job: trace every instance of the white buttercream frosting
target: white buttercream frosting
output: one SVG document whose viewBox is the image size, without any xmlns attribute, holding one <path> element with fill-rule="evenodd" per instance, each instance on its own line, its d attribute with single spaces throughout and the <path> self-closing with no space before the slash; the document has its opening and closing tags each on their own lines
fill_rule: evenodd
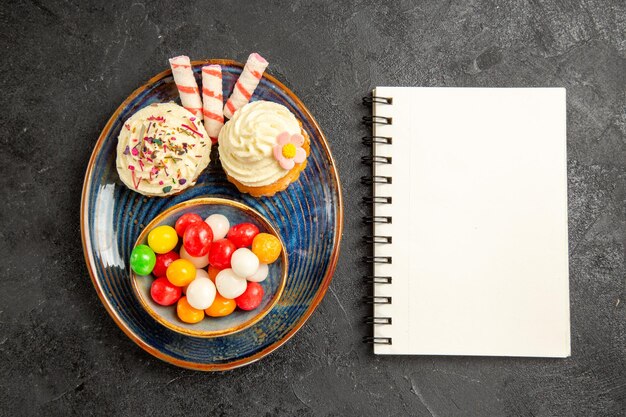
<svg viewBox="0 0 626 417">
<path fill-rule="evenodd" d="M 260 100 L 247 104 L 235 112 L 232 118 L 223 126 L 218 138 L 220 158 L 223 168 L 227 174 L 246 186 L 259 187 L 274 183 L 289 172 L 281 167 L 273 155 L 273 149 L 277 142 L 277 137 L 285 131 L 292 135 L 301 133 L 301 127 L 295 116 L 283 105 L 272 102 Z"/>
<path fill-rule="evenodd" d="M 131 189 L 145 195 L 162 196 L 173 194 L 194 185 L 199 175 L 208 165 L 210 161 L 211 142 L 200 120 L 191 113 L 175 103 L 162 103 L 148 106 L 136 112 L 125 122 L 119 135 L 117 150 L 117 170 L 121 180 Z"/>
</svg>

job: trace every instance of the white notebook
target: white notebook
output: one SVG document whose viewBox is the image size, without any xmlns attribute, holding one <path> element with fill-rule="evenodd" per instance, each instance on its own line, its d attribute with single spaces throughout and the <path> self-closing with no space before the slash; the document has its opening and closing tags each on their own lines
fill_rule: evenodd
<svg viewBox="0 0 626 417">
<path fill-rule="evenodd" d="M 378 87 L 373 91 L 374 181 L 373 189 L 374 279 L 374 352 L 378 354 L 469 355 L 548 357 L 566 357 L 570 355 L 570 336 L 568 268 L 566 122 L 566 94 L 563 88 L 414 88 Z"/>
</svg>

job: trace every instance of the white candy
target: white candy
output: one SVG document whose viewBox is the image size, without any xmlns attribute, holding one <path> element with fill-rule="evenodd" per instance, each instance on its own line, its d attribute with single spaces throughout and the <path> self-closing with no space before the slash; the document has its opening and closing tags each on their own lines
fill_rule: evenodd
<svg viewBox="0 0 626 417">
<path fill-rule="evenodd" d="M 260 282 L 264 281 L 267 277 L 269 272 L 269 268 L 267 264 L 260 263 L 258 268 L 256 272 L 248 277 L 247 278 L 248 281 L 255 282 Z"/>
<path fill-rule="evenodd" d="M 209 275 L 207 271 L 203 269 L 197 269 L 196 272 L 195 279 L 200 278 L 209 278 Z"/>
<path fill-rule="evenodd" d="M 200 278 L 209 278 L 208 272 L 206 270 L 200 269 L 196 269 L 196 274 L 194 280 Z M 189 286 L 189 284 L 183 288 L 183 293 L 186 294 L 186 292 Z"/>
<path fill-rule="evenodd" d="M 214 301 L 216 294 L 216 289 L 214 283 L 208 278 L 201 277 L 193 280 L 188 286 L 186 292 L 187 302 L 193 307 L 197 309 L 202 310 L 209 308 Z"/>
<path fill-rule="evenodd" d="M 204 256 L 198 257 L 194 257 L 188 254 L 189 253 L 185 250 L 184 246 L 181 246 L 180 253 L 180 257 L 183 259 L 189 260 L 194 266 L 197 269 L 203 268 L 207 266 L 209 264 L 208 255 L 208 254 Z"/>
<path fill-rule="evenodd" d="M 211 227 L 213 234 L 213 240 L 219 240 L 225 238 L 230 228 L 230 224 L 228 220 L 225 215 L 219 214 L 212 214 L 204 220 Z"/>
<path fill-rule="evenodd" d="M 246 279 L 236 275 L 232 269 L 228 268 L 219 272 L 216 277 L 216 284 L 217 290 L 224 298 L 233 299 L 243 294 L 247 287 L 247 283 Z"/>
<path fill-rule="evenodd" d="M 241 277 L 247 278 L 255 273 L 259 267 L 259 259 L 250 249 L 246 248 L 240 248 L 235 251 L 232 255 L 231 260 L 231 267 L 235 273 Z"/>
</svg>

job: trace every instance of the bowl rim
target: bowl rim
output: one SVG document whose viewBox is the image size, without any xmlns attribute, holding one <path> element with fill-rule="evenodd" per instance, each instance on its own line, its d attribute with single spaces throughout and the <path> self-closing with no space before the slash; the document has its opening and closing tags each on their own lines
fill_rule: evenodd
<svg viewBox="0 0 626 417">
<path fill-rule="evenodd" d="M 221 330 L 209 331 L 195 330 L 180 326 L 166 319 L 156 311 L 147 301 L 139 287 L 138 276 L 129 266 L 129 272 L 131 279 L 133 291 L 143 307 L 155 320 L 167 328 L 184 335 L 202 338 L 212 338 L 234 334 L 250 327 L 257 323 L 262 319 L 273 309 L 280 299 L 285 288 L 288 274 L 288 259 L 284 242 L 280 234 L 267 218 L 256 210 L 242 203 L 229 199 L 214 197 L 200 197 L 184 201 L 168 208 L 152 219 L 143 229 L 136 240 L 133 248 L 146 241 L 149 233 L 155 226 L 176 211 L 181 209 L 206 205 L 224 205 L 236 208 L 250 214 L 271 234 L 278 238 L 282 248 L 280 256 L 282 260 L 281 276 L 277 290 L 269 303 L 257 314 L 243 323 Z M 162 307 L 175 308 L 175 305 Z"/>
<path fill-rule="evenodd" d="M 285 85 L 266 71 L 263 76 L 289 96 L 305 115 L 322 139 L 320 146 L 330 162 L 328 169 L 332 172 L 337 193 L 337 219 L 334 232 L 334 242 L 335 250 L 331 255 L 325 275 L 309 305 L 301 317 L 296 320 L 289 331 L 281 338 L 249 356 L 237 358 L 224 363 L 202 363 L 178 358 L 163 352 L 147 342 L 128 326 L 104 294 L 99 282 L 98 274 L 94 266 L 96 262 L 91 246 L 91 238 L 87 221 L 88 215 L 87 210 L 90 193 L 89 186 L 94 169 L 96 159 L 114 122 L 125 107 L 144 91 L 163 78 L 172 74 L 171 69 L 166 69 L 153 76 L 129 95 L 115 110 L 104 126 L 95 144 L 86 168 L 81 195 L 80 218 L 81 240 L 86 265 L 93 286 L 102 304 L 109 315 L 124 334 L 141 348 L 153 356 L 175 366 L 202 371 L 223 371 L 235 369 L 255 362 L 271 353 L 289 341 L 303 326 L 320 304 L 329 287 L 338 262 L 343 232 L 344 207 L 341 183 L 335 160 L 330 151 L 327 138 L 316 120 L 301 100 Z M 192 67 L 213 64 L 236 66 L 243 69 L 243 64 L 237 61 L 228 59 L 207 59 L 191 61 Z"/>
</svg>

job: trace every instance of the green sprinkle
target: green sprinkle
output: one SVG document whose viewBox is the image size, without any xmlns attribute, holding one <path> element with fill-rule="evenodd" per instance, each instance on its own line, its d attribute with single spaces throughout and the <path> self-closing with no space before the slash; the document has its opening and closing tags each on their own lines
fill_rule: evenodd
<svg viewBox="0 0 626 417">
<path fill-rule="evenodd" d="M 163 187 L 163 189 L 162 189 L 164 193 L 167 193 L 171 191 L 172 187 L 173 186 L 165 186 L 167 187 Z"/>
</svg>

